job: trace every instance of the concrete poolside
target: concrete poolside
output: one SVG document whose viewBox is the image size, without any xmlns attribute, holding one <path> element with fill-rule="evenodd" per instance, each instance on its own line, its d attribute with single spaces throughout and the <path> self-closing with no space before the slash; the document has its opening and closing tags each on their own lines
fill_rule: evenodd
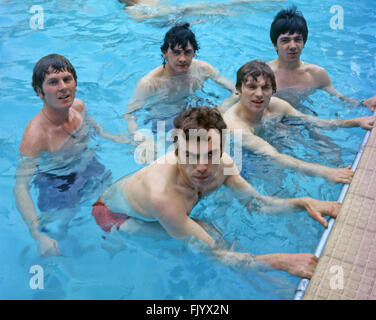
<svg viewBox="0 0 376 320">
<path fill-rule="evenodd" d="M 342 205 L 340 212 L 335 222 L 321 257 L 303 298 L 308 300 L 317 299 L 324 300 L 351 299 L 362 300 L 369 299 L 376 300 L 376 129 L 373 129 L 364 150 L 354 176 Z"/>
</svg>

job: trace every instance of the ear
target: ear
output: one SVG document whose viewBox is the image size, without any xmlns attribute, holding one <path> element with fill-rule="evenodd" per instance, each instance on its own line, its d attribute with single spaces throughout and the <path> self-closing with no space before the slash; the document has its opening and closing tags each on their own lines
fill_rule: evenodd
<svg viewBox="0 0 376 320">
<path fill-rule="evenodd" d="M 43 101 L 44 98 L 44 94 L 40 88 L 36 88 L 37 94 Z"/>
</svg>

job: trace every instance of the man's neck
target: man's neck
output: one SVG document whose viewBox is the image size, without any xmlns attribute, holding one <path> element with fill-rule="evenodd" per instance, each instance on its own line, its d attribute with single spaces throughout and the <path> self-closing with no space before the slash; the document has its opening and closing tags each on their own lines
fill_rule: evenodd
<svg viewBox="0 0 376 320">
<path fill-rule="evenodd" d="M 191 182 L 182 169 L 180 164 L 181 163 L 177 162 L 178 175 L 176 181 L 177 185 L 185 190 L 189 193 L 195 194 L 196 193 L 200 191 L 197 187 L 196 188 L 192 182 Z"/>
<path fill-rule="evenodd" d="M 238 108 L 238 113 L 241 119 L 242 119 L 248 123 L 255 125 L 259 125 L 260 124 L 263 117 L 264 111 L 258 112 L 253 112 L 248 109 L 240 102 L 239 101 Z"/>
<path fill-rule="evenodd" d="M 58 126 L 63 124 L 64 123 L 69 121 L 69 113 L 70 107 L 69 109 L 57 110 L 53 108 L 48 106 L 45 104 L 42 109 L 41 111 L 48 121 L 54 125 Z"/>
<path fill-rule="evenodd" d="M 284 59 L 278 58 L 276 62 L 277 68 L 278 69 L 292 70 L 290 71 L 296 70 L 300 68 L 303 62 L 300 59 L 296 61 L 292 61 L 290 62 L 282 60 Z"/>
<path fill-rule="evenodd" d="M 168 77 L 172 77 L 179 78 L 183 79 L 184 78 L 188 75 L 188 72 L 180 73 L 176 73 L 170 66 L 168 62 L 167 62 L 164 69 L 164 75 Z"/>
</svg>

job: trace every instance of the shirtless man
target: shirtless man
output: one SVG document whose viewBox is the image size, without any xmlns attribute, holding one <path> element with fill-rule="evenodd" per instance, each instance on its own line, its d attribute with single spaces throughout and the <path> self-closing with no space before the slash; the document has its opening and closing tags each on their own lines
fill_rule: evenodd
<svg viewBox="0 0 376 320">
<path fill-rule="evenodd" d="M 181 112 L 185 105 L 184 101 L 197 90 L 202 88 L 206 80 L 210 78 L 224 88 L 230 91 L 232 94 L 222 105 L 223 111 L 238 100 L 233 81 L 221 75 L 218 70 L 206 62 L 194 59 L 195 54 L 199 48 L 194 34 L 189 28 L 189 23 L 173 26 L 166 34 L 161 48 L 163 59 L 163 65 L 153 70 L 139 81 L 134 94 L 128 105 L 125 115 L 129 132 L 133 137 L 138 127 L 135 117 L 134 112 L 144 107 L 148 100 L 152 98 L 155 100 L 149 112 L 154 119 L 172 121 L 175 116 Z M 168 122 L 166 127 L 169 127 Z"/>
<path fill-rule="evenodd" d="M 220 113 L 216 108 L 202 107 L 188 109 L 175 118 L 174 124 L 177 129 L 174 141 L 175 150 L 167 154 L 130 176 L 124 176 L 107 189 L 93 206 L 92 214 L 104 231 L 109 232 L 115 229 L 132 234 L 143 233 L 150 225 L 161 226 L 172 237 L 192 242 L 211 256 L 229 265 L 248 267 L 263 263 L 302 277 L 311 277 L 318 258 L 311 254 L 289 254 L 279 253 L 254 256 L 248 253 L 229 252 L 218 247 L 210 232 L 201 221 L 191 218 L 190 213 L 200 199 L 217 189 L 222 185 L 226 185 L 243 204 L 251 211 L 252 206 L 260 206 L 262 210 L 271 213 L 301 210 L 306 210 L 311 217 L 327 228 L 327 222 L 322 216 L 327 215 L 336 217 L 340 204 L 336 202 L 314 200 L 310 198 L 284 199 L 262 196 L 240 176 L 233 161 L 229 155 L 223 152 L 224 146 L 221 132 L 227 127 Z"/>
<path fill-rule="evenodd" d="M 278 91 L 293 87 L 299 89 L 305 89 L 310 90 L 321 89 L 326 91 L 333 96 L 337 97 L 342 100 L 350 103 L 355 106 L 361 104 L 357 100 L 347 97 L 336 90 L 328 74 L 325 69 L 317 65 L 307 63 L 300 60 L 301 54 L 307 40 L 308 32 L 306 21 L 302 14 L 296 11 L 296 7 L 294 6 L 289 9 L 281 10 L 275 17 L 270 29 L 270 38 L 278 55 L 278 58 L 268 63 L 274 72 Z M 366 100 L 365 100 L 361 102 L 366 105 L 372 112 L 376 105 Z"/>
<path fill-rule="evenodd" d="M 363 117 L 345 120 L 333 119 L 322 119 L 301 113 L 294 108 L 287 102 L 271 95 L 276 91 L 276 82 L 273 71 L 268 65 L 258 60 L 254 60 L 242 66 L 237 73 L 237 78 L 236 87 L 240 96 L 240 101 L 229 109 L 224 115 L 224 119 L 231 130 L 238 129 L 242 129 L 243 141 L 243 146 L 251 150 L 256 153 L 265 155 L 269 157 L 275 162 L 284 167 L 290 169 L 297 170 L 307 175 L 323 177 L 330 181 L 338 183 L 350 183 L 354 173 L 349 167 L 345 168 L 332 168 L 316 164 L 308 163 L 280 153 L 272 146 L 254 133 L 255 129 L 262 124 L 264 120 L 274 115 L 289 115 L 297 117 L 323 128 L 334 129 L 338 127 L 361 127 L 368 130 L 372 129 L 376 116 Z"/>
<path fill-rule="evenodd" d="M 56 54 L 51 54 L 40 59 L 34 68 L 32 84 L 35 91 L 43 102 L 43 108 L 28 124 L 23 136 L 20 147 L 21 158 L 15 175 L 16 183 L 14 189 L 17 207 L 29 229 L 31 235 L 37 242 L 38 251 L 40 255 L 60 255 L 57 241 L 41 232 L 37 211 L 30 193 L 32 177 L 33 182 L 39 190 L 38 205 L 40 211 L 46 216 L 51 216 L 53 211 L 59 210 L 59 217 L 63 222 L 68 223 L 74 212 L 75 205 L 80 201 L 82 189 L 89 184 L 95 184 L 102 183 L 110 177 L 104 166 L 96 160 L 94 151 L 88 148 L 90 128 L 95 129 L 99 135 L 117 142 L 128 142 L 121 137 L 104 132 L 94 119 L 88 117 L 85 105 L 81 100 L 75 98 L 77 87 L 77 77 L 75 69 L 66 58 Z"/>
</svg>

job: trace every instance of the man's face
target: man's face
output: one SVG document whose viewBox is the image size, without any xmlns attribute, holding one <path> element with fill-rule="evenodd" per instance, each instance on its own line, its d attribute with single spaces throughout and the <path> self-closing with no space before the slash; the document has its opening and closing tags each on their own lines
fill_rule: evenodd
<svg viewBox="0 0 376 320">
<path fill-rule="evenodd" d="M 304 47 L 303 35 L 295 32 L 294 34 L 287 33 L 279 35 L 277 42 L 274 46 L 278 53 L 279 58 L 280 58 L 287 62 L 299 61 L 301 53 Z"/>
<path fill-rule="evenodd" d="M 190 42 L 188 42 L 187 46 L 184 50 L 180 45 L 177 45 L 173 48 L 169 47 L 167 51 L 162 54 L 167 61 L 167 65 L 174 75 L 182 74 L 187 72 L 191 64 L 192 60 L 195 55 L 194 49 Z"/>
<path fill-rule="evenodd" d="M 241 88 L 240 97 L 240 101 L 242 105 L 246 107 L 250 111 L 257 112 L 261 112 L 265 110 L 265 109 L 269 104 L 271 97 L 273 93 L 272 85 L 270 79 L 266 79 L 261 75 L 255 80 L 249 75 L 243 83 Z"/>
<path fill-rule="evenodd" d="M 186 177 L 192 185 L 198 188 L 201 188 L 206 186 L 212 182 L 217 172 L 219 166 L 221 155 L 221 136 L 216 130 L 212 129 L 209 130 L 201 129 L 199 131 L 200 140 L 198 142 L 196 133 L 193 134 L 190 139 L 186 140 L 184 138 L 180 138 L 178 147 L 179 147 L 178 159 L 180 166 Z"/>
<path fill-rule="evenodd" d="M 47 73 L 43 82 L 42 87 L 44 95 L 38 89 L 38 94 L 41 99 L 48 105 L 57 108 L 63 108 L 70 107 L 73 103 L 75 97 L 75 93 L 77 88 L 76 83 L 72 74 L 65 70 L 55 73 L 50 67 L 48 75 Z"/>
</svg>

